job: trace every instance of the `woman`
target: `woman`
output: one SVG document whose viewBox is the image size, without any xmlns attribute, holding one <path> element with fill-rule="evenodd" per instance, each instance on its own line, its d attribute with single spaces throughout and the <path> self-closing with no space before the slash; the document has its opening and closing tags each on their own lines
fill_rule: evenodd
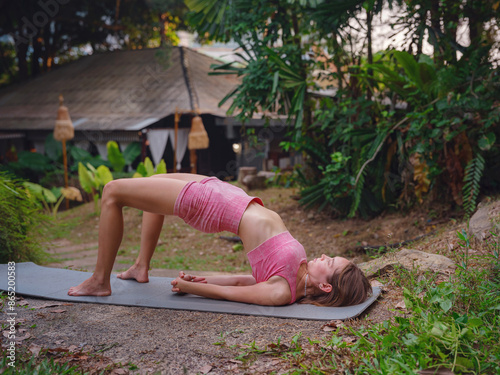
<svg viewBox="0 0 500 375">
<path fill-rule="evenodd" d="M 144 211 L 141 238 L 141 249 L 135 264 L 127 271 L 116 276 L 122 279 L 134 279 L 140 282 L 148 282 L 148 272 L 152 256 L 157 244 L 165 215 L 176 215 L 195 228 L 208 233 L 228 231 L 239 235 L 245 248 L 252 249 L 248 254 L 253 276 L 218 276 L 202 278 L 180 272 L 179 277 L 172 281 L 172 292 L 189 293 L 211 298 L 265 305 L 284 305 L 298 301 L 325 306 L 353 305 L 363 302 L 371 291 L 369 283 L 358 267 L 344 258 L 324 256 L 307 262 L 303 246 L 291 236 L 278 214 L 264 207 L 259 198 L 249 196 L 241 189 L 212 177 L 190 174 L 167 174 L 144 178 L 122 179 L 112 181 L 105 186 L 101 203 L 102 207 L 100 222 L 98 259 L 93 275 L 78 286 L 70 288 L 68 294 L 72 296 L 90 295 L 106 296 L 111 294 L 110 275 L 123 235 L 123 223 L 122 208 L 128 206 Z"/>
</svg>

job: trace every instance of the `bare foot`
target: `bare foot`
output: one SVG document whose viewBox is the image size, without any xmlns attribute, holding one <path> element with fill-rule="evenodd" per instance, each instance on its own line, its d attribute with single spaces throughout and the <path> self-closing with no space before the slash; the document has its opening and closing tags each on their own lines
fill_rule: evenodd
<svg viewBox="0 0 500 375">
<path fill-rule="evenodd" d="M 129 279 L 134 279 L 138 282 L 141 283 L 145 283 L 149 282 L 148 269 L 147 267 L 140 267 L 139 265 L 135 264 L 126 271 L 118 274 L 117 277 L 124 280 Z"/>
<path fill-rule="evenodd" d="M 74 296 L 107 296 L 111 295 L 111 287 L 109 281 L 106 283 L 99 283 L 93 276 L 81 283 L 80 285 L 70 288 L 67 295 Z"/>
</svg>

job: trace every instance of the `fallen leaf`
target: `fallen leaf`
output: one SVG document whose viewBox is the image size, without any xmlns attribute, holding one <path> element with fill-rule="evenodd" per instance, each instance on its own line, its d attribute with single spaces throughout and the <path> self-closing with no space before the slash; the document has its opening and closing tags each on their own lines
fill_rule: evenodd
<svg viewBox="0 0 500 375">
<path fill-rule="evenodd" d="M 25 335 L 21 337 L 17 336 L 16 335 L 15 341 L 22 341 L 27 339 L 31 337 L 30 333 L 26 333 Z"/>
<path fill-rule="evenodd" d="M 406 309 L 406 306 L 404 300 L 400 301 L 399 303 L 397 303 L 395 307 L 397 308 L 395 309 L 402 309 L 400 310 Z"/>
<path fill-rule="evenodd" d="M 336 327 L 326 325 L 325 324 L 322 328 L 323 331 L 328 332 L 335 331 L 336 329 Z"/>
<path fill-rule="evenodd" d="M 21 301 L 18 303 L 18 306 L 24 306 L 29 305 L 29 302 L 25 300 Z"/>
<path fill-rule="evenodd" d="M 343 337 L 343 341 L 348 344 L 351 343 L 355 342 L 357 339 L 356 337 L 346 336 L 348 337 Z"/>
<path fill-rule="evenodd" d="M 34 357 L 38 357 L 39 353 L 41 350 L 41 346 L 40 346 L 33 344 L 28 348 Z"/>
<path fill-rule="evenodd" d="M 202 374 L 206 374 L 211 371 L 212 367 L 212 366 L 207 364 L 203 366 L 200 370 L 200 371 Z"/>
<path fill-rule="evenodd" d="M 118 369 L 114 369 L 111 371 L 111 375 L 124 375 L 128 374 L 128 371 L 122 368 Z"/>
<path fill-rule="evenodd" d="M 333 331 L 344 326 L 343 322 L 340 320 L 333 320 L 323 325 L 322 328 L 323 331 L 328 332 Z"/>
<path fill-rule="evenodd" d="M 242 364 L 243 362 L 238 360 L 230 359 L 229 362 L 237 364 Z"/>
<path fill-rule="evenodd" d="M 59 303 L 46 303 L 39 306 L 33 307 L 35 309 L 41 309 L 51 307 L 55 307 L 64 305 L 68 305 L 67 304 Z"/>
<path fill-rule="evenodd" d="M 49 311 L 51 313 L 62 313 L 67 311 L 68 310 L 61 309 L 58 309 Z"/>
</svg>

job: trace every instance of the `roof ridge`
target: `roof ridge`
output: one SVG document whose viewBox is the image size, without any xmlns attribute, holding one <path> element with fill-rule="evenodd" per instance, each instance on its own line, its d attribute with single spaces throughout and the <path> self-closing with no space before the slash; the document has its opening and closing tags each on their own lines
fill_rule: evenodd
<svg viewBox="0 0 500 375">
<path fill-rule="evenodd" d="M 184 48 L 188 48 L 186 47 L 180 46 L 180 56 L 182 69 L 188 93 L 189 94 L 191 110 L 197 112 L 199 109 L 199 100 L 195 89 L 193 83 L 190 72 L 189 59 L 188 61 L 187 53 L 185 53 Z"/>
</svg>

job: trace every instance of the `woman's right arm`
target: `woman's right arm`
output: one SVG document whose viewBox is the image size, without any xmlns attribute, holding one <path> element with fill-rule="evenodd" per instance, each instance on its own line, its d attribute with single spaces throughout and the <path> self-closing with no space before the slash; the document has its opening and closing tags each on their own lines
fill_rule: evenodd
<svg viewBox="0 0 500 375">
<path fill-rule="evenodd" d="M 203 276 L 196 276 L 187 274 L 183 271 L 180 271 L 179 276 L 182 279 L 186 281 L 206 283 L 211 284 L 225 286 L 247 286 L 256 284 L 255 278 L 251 275 L 225 275 Z"/>
</svg>

